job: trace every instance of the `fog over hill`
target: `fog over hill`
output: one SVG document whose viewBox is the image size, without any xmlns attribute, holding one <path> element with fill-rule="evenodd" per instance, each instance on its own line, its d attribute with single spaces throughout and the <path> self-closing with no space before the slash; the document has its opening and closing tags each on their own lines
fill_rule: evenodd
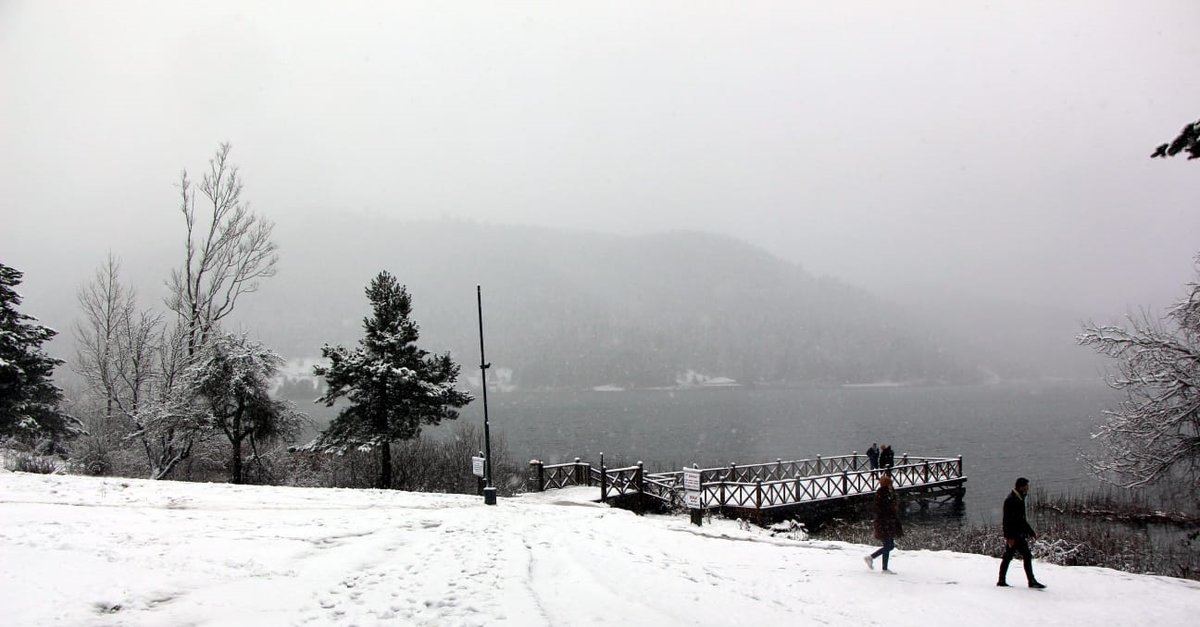
<svg viewBox="0 0 1200 627">
<path fill-rule="evenodd" d="M 353 344 L 361 335 L 361 319 L 369 310 L 362 290 L 376 273 L 386 269 L 407 285 L 414 298 L 414 315 L 422 329 L 422 346 L 433 351 L 450 350 L 470 375 L 479 361 L 475 285 L 482 285 L 488 357 L 497 369 L 512 369 L 512 383 L 521 387 L 670 386 L 690 371 L 709 377 L 727 377 L 744 384 L 967 383 L 1002 376 L 1044 375 L 1032 368 L 1019 371 L 1000 357 L 884 300 L 836 280 L 813 277 L 803 269 L 733 238 L 696 232 L 674 232 L 645 236 L 620 236 L 555 229 L 453 222 L 408 222 L 365 218 L 287 225 L 276 230 L 281 254 L 280 273 L 240 303 L 237 323 L 290 359 L 317 357 L 322 343 Z"/>
<path fill-rule="evenodd" d="M 478 376 L 479 347 L 474 286 L 482 285 L 488 360 L 520 388 L 617 386 L 622 387 L 672 386 L 692 372 L 691 382 L 722 376 L 747 385 L 831 385 L 866 383 L 975 383 L 999 379 L 1096 378 L 1104 366 L 1092 353 L 1074 345 L 1073 338 L 1086 315 L 1014 303 L 1021 294 L 972 294 L 903 290 L 877 295 L 831 277 L 815 277 L 803 268 L 735 238 L 696 231 L 678 231 L 639 236 L 446 220 L 417 222 L 349 213 L 315 219 L 278 221 L 275 232 L 280 256 L 277 275 L 264 281 L 258 292 L 244 295 L 226 327 L 263 341 L 291 361 L 290 371 L 307 374 L 324 343 L 352 345 L 361 337 L 361 319 L 370 311 L 363 290 L 378 271 L 388 270 L 409 288 L 426 350 L 452 352 L 467 376 Z M 69 360 L 73 353 L 70 326 L 79 314 L 75 293 L 104 259 L 83 259 L 66 249 L 63 263 L 40 266 L 25 276 L 26 312 L 62 332 L 50 348 L 56 356 Z M 170 269 L 180 263 L 178 241 L 169 237 L 112 243 L 112 253 L 122 259 L 122 275 L 136 286 L 142 307 L 162 309 Z M 59 368 L 58 377 L 70 382 L 70 365 Z"/>
<path fill-rule="evenodd" d="M 1186 159 L 1151 160 L 1152 149 L 1195 118 L 1200 82 L 1185 80 L 1195 66 L 1200 3 L 1190 0 L 1133 3 L 1025 2 L 908 5 L 813 2 L 752 3 L 736 8 L 692 2 L 538 3 L 535 8 L 496 3 L 435 3 L 55 2 L 0 2 L 0 120 L 1 255 L 4 263 L 25 272 L 23 311 L 65 333 L 50 349 L 67 357 L 75 290 L 112 249 L 147 305 L 157 305 L 184 240 L 177 184 L 182 169 L 198 182 L 216 145 L 230 141 L 253 210 L 278 223 L 280 274 L 240 305 L 241 325 L 294 358 L 317 355 L 323 341 L 353 341 L 364 305 L 361 288 L 382 268 L 411 285 L 430 348 L 443 344 L 474 363 L 474 284 L 485 288 L 492 353 L 524 385 L 668 384 L 688 370 L 747 381 L 853 382 L 1097 376 L 1096 359 L 1071 341 L 1083 319 L 1113 322 L 1130 307 L 1168 308 L 1194 274 L 1200 179 Z M 362 211 L 397 220 L 459 219 L 457 226 L 363 221 Z M 733 239 L 667 232 L 678 229 L 723 234 Z"/>
</svg>

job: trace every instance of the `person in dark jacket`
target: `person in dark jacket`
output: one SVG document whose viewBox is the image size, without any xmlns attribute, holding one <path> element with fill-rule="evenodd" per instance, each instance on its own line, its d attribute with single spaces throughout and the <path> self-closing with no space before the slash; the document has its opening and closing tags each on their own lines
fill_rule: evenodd
<svg viewBox="0 0 1200 627">
<path fill-rule="evenodd" d="M 1001 561 L 997 586 L 1008 587 L 1006 576 L 1009 565 L 1015 554 L 1019 553 L 1024 563 L 1024 569 L 1029 587 L 1039 589 L 1047 587 L 1036 580 L 1032 567 L 1032 556 L 1028 543 L 1029 538 L 1036 540 L 1036 534 L 1026 519 L 1025 498 L 1029 489 L 1029 480 L 1022 477 L 1016 480 L 1014 489 L 1004 501 L 1002 525 L 1006 548 Z"/>
<path fill-rule="evenodd" d="M 888 469 L 894 467 L 894 452 L 890 444 L 884 444 L 880 452 L 879 464 L 881 468 Z"/>
<path fill-rule="evenodd" d="M 879 468 L 880 454 L 880 450 L 878 447 L 877 443 L 873 443 L 869 449 L 867 449 L 866 453 L 869 463 L 869 467 L 871 470 L 875 470 Z"/>
<path fill-rule="evenodd" d="M 876 538 L 882 540 L 883 546 L 868 556 L 864 556 L 863 560 L 870 569 L 874 569 L 873 559 L 882 555 L 882 572 L 890 574 L 895 574 L 889 567 L 889 560 L 890 552 L 895 548 L 894 539 L 903 536 L 903 531 L 899 517 L 899 506 L 890 475 L 883 474 L 879 476 L 879 487 L 876 493 L 875 502 L 874 534 Z"/>
</svg>

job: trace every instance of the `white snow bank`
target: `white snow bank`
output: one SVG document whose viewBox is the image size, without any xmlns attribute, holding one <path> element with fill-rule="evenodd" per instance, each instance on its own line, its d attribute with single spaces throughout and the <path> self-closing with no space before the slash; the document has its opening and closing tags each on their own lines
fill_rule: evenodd
<svg viewBox="0 0 1200 627">
<path fill-rule="evenodd" d="M 994 587 L 998 560 L 976 555 L 902 550 L 893 554 L 894 578 L 867 569 L 860 558 L 871 548 L 841 543 L 786 540 L 724 520 L 698 529 L 682 518 L 642 517 L 594 503 L 596 489 L 573 489 L 502 500 L 497 507 L 485 507 L 479 497 L 386 491 L 250 487 L 0 472 L 0 605 L 5 625 L 568 625 L 601 624 L 628 625 L 934 625 L 1193 625 L 1200 602 L 1200 583 L 1168 578 L 1132 575 L 1105 569 L 1035 565 L 1047 591 Z M 1009 578 L 1021 581 L 1019 562 Z"/>
</svg>

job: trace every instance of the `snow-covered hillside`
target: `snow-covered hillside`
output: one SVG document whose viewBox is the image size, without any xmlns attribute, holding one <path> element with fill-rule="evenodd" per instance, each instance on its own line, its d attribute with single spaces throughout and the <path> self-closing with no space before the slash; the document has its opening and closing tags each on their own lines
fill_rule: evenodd
<svg viewBox="0 0 1200 627">
<path fill-rule="evenodd" d="M 698 529 L 682 518 L 646 517 L 588 502 L 596 492 L 582 488 L 503 500 L 493 508 L 474 497 L 382 491 L 260 487 L 0 473 L 0 615 L 5 625 L 741 625 L 955 625 L 1194 625 L 1200 602 L 1200 583 L 1093 568 L 1069 568 L 1035 564 L 1047 591 L 994 587 L 998 560 L 976 555 L 900 550 L 892 558 L 897 577 L 866 569 L 861 558 L 869 547 L 828 542 L 786 540 L 724 520 Z M 1020 565 L 1009 576 L 1020 581 Z"/>
</svg>

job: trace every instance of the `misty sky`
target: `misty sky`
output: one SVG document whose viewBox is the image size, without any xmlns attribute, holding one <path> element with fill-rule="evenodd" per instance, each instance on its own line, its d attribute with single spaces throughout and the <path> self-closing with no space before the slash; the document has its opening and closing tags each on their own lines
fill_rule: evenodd
<svg viewBox="0 0 1200 627">
<path fill-rule="evenodd" d="M 633 234 L 680 228 L 730 233 L 807 268 L 888 295 L 945 291 L 1044 303 L 1094 317 L 1179 298 L 1200 245 L 1200 162 L 1149 160 L 1150 151 L 1200 115 L 1200 1 L 1142 2 L 599 2 L 485 3 L 0 2 L 0 261 L 26 272 L 27 311 L 36 315 L 37 295 L 75 290 L 111 250 L 129 259 L 145 248 L 177 246 L 183 235 L 175 184 L 184 167 L 197 175 L 220 141 L 232 141 L 253 207 L 283 226 L 325 211 L 554 226 Z M 310 250 L 283 249 L 281 271 L 290 255 L 319 254 L 316 242 Z"/>
</svg>

